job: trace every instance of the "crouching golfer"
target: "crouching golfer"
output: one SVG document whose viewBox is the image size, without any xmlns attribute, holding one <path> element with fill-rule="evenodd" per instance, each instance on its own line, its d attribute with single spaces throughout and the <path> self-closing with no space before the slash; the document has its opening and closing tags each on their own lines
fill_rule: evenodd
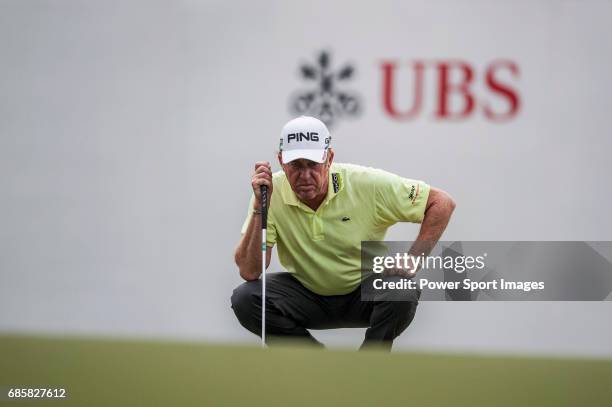
<svg viewBox="0 0 612 407">
<path fill-rule="evenodd" d="M 375 346 L 390 350 L 394 339 L 404 331 L 414 318 L 420 291 L 403 290 L 394 295 L 405 296 L 399 301 L 361 301 L 361 240 L 383 240 L 388 228 L 398 222 L 422 223 L 415 245 L 423 243 L 418 252 L 428 254 L 444 231 L 455 205 L 448 194 L 423 182 L 404 178 L 382 170 L 347 164 L 333 163 L 334 153 L 330 146 L 331 137 L 325 125 L 315 118 L 303 116 L 286 123 L 282 130 L 278 159 L 283 171 L 272 174 L 269 162 L 257 162 L 251 181 L 254 194 L 249 205 L 247 217 L 242 228 L 242 236 L 234 255 L 241 277 L 246 281 L 235 289 L 231 298 L 232 307 L 241 325 L 261 337 L 261 270 L 262 258 L 260 202 L 260 185 L 268 185 L 267 259 L 265 264 L 268 268 L 273 247 L 277 245 L 280 262 L 288 272 L 272 273 L 266 275 L 266 340 L 269 345 L 290 340 L 301 340 L 322 346 L 308 330 L 354 327 L 367 327 L 362 348 Z"/>
</svg>

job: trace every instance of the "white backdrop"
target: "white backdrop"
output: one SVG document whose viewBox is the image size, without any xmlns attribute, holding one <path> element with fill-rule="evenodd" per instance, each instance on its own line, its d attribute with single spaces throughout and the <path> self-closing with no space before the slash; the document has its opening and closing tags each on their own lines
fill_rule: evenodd
<svg viewBox="0 0 612 407">
<path fill-rule="evenodd" d="M 364 111 L 359 118 L 339 120 L 332 129 L 336 160 L 379 167 L 438 186 L 452 194 L 458 206 L 444 240 L 612 240 L 608 155 L 612 145 L 609 119 L 612 61 L 610 34 L 612 3 L 605 1 L 428 1 L 382 1 L 365 5 L 354 2 L 144 1 L 4 1 L 0 2 L 0 289 L 0 331 L 149 337 L 256 343 L 256 338 L 239 327 L 228 304 L 231 291 L 240 281 L 232 259 L 250 190 L 250 171 L 255 160 L 274 159 L 280 128 L 290 117 L 289 97 L 307 84 L 298 74 L 300 63 L 313 62 L 321 49 L 330 50 L 334 70 L 348 61 L 357 71 L 347 88 L 361 95 Z M 612 355 L 611 303 L 422 303 L 410 329 L 396 342 L 399 349 L 489 352 Z M 476 112 L 463 121 L 435 121 L 432 108 L 436 99 L 435 72 L 428 68 L 424 112 L 413 121 L 397 122 L 382 110 L 382 62 L 398 62 L 397 105 L 407 109 L 412 94 L 409 64 L 416 60 L 439 61 L 462 59 L 475 69 Z M 482 115 L 482 104 L 491 103 L 503 111 L 507 101 L 487 90 L 483 76 L 488 63 L 501 58 L 516 62 L 520 74 L 499 77 L 520 95 L 520 109 L 515 118 L 496 124 Z M 314 333 L 331 345 L 358 346 L 363 330 L 341 330 Z M 415 236 L 417 225 L 400 225 L 390 231 L 388 239 L 409 240 Z"/>
</svg>

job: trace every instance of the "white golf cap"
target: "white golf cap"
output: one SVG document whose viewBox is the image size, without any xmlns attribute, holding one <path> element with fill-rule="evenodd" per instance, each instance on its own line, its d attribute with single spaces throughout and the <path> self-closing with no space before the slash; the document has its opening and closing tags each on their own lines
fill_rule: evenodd
<svg viewBox="0 0 612 407">
<path fill-rule="evenodd" d="M 279 149 L 281 153 L 283 165 L 295 160 L 301 158 L 321 163 L 325 162 L 327 151 L 329 147 L 331 139 L 329 132 L 325 124 L 321 121 L 313 117 L 301 116 L 286 123 L 282 129 Z"/>
</svg>

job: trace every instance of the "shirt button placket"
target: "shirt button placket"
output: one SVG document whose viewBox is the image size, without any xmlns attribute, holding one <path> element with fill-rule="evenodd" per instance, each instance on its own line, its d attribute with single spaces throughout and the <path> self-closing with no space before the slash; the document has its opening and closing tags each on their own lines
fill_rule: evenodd
<svg viewBox="0 0 612 407">
<path fill-rule="evenodd" d="M 323 226 L 321 218 L 319 214 L 315 213 L 312 217 L 312 221 L 313 223 L 312 228 L 313 236 L 313 240 L 321 240 L 324 238 L 323 231 Z"/>
</svg>

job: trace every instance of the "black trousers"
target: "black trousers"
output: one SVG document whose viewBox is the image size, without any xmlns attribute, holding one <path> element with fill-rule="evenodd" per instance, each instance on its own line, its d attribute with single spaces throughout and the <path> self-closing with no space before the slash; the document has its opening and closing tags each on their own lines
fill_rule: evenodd
<svg viewBox="0 0 612 407">
<path fill-rule="evenodd" d="M 314 330 L 353 327 L 368 327 L 361 348 L 376 347 L 390 350 L 394 339 L 400 335 L 411 323 L 415 315 L 420 295 L 420 290 L 397 290 L 383 293 L 373 301 L 361 301 L 361 287 L 346 295 L 327 296 L 319 295 L 305 288 L 297 279 L 287 272 L 266 274 L 266 344 L 271 345 L 293 341 L 299 341 L 322 346 L 310 333 L 308 329 Z M 254 334 L 261 336 L 261 279 L 243 283 L 234 290 L 231 299 L 232 308 L 241 325 Z"/>
</svg>

